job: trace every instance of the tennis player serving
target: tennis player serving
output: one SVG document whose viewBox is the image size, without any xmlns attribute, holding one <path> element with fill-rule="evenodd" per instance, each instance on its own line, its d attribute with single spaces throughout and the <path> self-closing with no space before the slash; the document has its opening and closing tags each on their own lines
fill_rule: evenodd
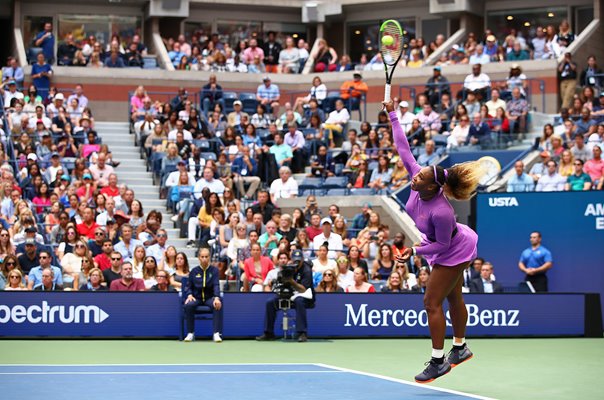
<svg viewBox="0 0 604 400">
<path fill-rule="evenodd" d="M 397 258 L 396 262 L 405 263 L 413 254 L 423 256 L 433 268 L 425 294 L 424 301 L 432 343 L 432 357 L 424 371 L 415 377 L 416 382 L 427 383 L 449 372 L 452 368 L 474 356 L 465 343 L 465 334 L 468 315 L 462 295 L 462 272 L 477 255 L 477 234 L 467 226 L 456 223 L 454 211 L 447 198 L 467 201 L 475 190 L 484 171 L 478 162 L 466 162 L 447 169 L 438 166 L 420 167 L 412 154 L 408 141 L 398 121 L 392 100 L 383 103 L 389 114 L 392 125 L 394 140 L 399 154 L 412 179 L 410 196 L 405 209 L 415 222 L 422 235 L 422 240 L 419 246 L 408 248 Z M 444 354 L 444 344 L 446 325 L 442 304 L 447 298 L 454 334 L 453 347 L 445 360 Z"/>
</svg>

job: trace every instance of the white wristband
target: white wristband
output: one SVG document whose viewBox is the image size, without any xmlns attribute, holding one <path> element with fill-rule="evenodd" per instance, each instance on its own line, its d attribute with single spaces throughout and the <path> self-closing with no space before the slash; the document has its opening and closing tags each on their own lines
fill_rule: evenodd
<svg viewBox="0 0 604 400">
<path fill-rule="evenodd" d="M 414 256 L 416 256 L 416 249 L 415 247 L 411 247 L 413 257 Z"/>
</svg>

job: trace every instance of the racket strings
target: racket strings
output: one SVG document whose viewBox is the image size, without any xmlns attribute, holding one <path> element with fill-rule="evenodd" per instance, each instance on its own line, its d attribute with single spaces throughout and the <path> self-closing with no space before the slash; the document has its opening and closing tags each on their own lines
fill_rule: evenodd
<svg viewBox="0 0 604 400">
<path fill-rule="evenodd" d="M 387 24 L 382 31 L 382 37 L 388 35 L 392 37 L 394 41 L 392 45 L 387 45 L 381 44 L 380 50 L 382 54 L 383 62 L 389 65 L 394 64 L 398 59 L 402 52 L 403 46 L 402 34 L 399 28 L 394 24 Z"/>
</svg>

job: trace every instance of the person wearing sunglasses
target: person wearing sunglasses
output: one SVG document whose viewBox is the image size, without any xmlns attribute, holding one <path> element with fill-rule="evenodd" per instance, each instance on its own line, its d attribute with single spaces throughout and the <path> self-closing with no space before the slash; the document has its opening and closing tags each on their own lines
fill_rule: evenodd
<svg viewBox="0 0 604 400">
<path fill-rule="evenodd" d="M 20 270 L 15 269 L 8 274 L 7 279 L 8 279 L 7 286 L 2 290 L 9 291 L 15 291 L 28 290 L 23 283 L 23 276 Z"/>
<path fill-rule="evenodd" d="M 52 257 L 50 252 L 44 250 L 39 252 L 39 265 L 31 269 L 28 275 L 28 279 L 27 286 L 28 290 L 31 290 L 38 286 L 42 284 L 42 276 L 45 270 L 49 270 L 49 269 L 53 271 L 53 283 L 60 285 L 63 285 L 63 280 L 60 268 L 52 265 Z"/>
<path fill-rule="evenodd" d="M 315 290 L 318 294 L 319 292 L 326 293 L 343 293 L 344 289 L 338 285 L 338 281 L 336 277 L 336 270 L 330 270 L 326 270 L 323 274 L 322 280 L 320 281 Z"/>
<path fill-rule="evenodd" d="M 121 269 L 123 261 L 123 258 L 120 252 L 116 251 L 112 251 L 110 255 L 111 268 L 103 270 L 103 278 L 109 288 L 113 281 L 121 279 Z"/>
<path fill-rule="evenodd" d="M 583 168 L 584 164 L 583 160 L 579 159 L 575 159 L 573 164 L 574 168 L 574 173 L 567 177 L 567 182 L 565 185 L 565 191 L 587 191 L 591 189 L 592 185 L 592 181 L 590 176 L 586 173 L 585 173 Z"/>
<path fill-rule="evenodd" d="M 149 256 L 153 256 L 157 264 L 161 264 L 164 259 L 164 255 L 168 247 L 166 243 L 168 238 L 166 229 L 159 229 L 155 237 L 158 242 L 152 245 L 147 248 L 146 253 Z"/>
</svg>

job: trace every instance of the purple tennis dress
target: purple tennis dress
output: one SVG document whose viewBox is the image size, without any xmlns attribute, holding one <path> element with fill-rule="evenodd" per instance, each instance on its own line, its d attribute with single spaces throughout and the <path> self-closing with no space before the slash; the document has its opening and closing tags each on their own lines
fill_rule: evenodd
<svg viewBox="0 0 604 400">
<path fill-rule="evenodd" d="M 416 248 L 416 253 L 424 257 L 431 266 L 437 264 L 443 266 L 454 266 L 471 261 L 477 257 L 477 245 L 478 237 L 476 233 L 467 226 L 456 222 L 453 208 L 441 189 L 438 195 L 428 201 L 421 200 L 418 192 L 412 190 L 406 205 L 406 211 L 411 216 L 422 235 L 421 246 Z M 392 123 L 394 140 L 399 154 L 410 176 L 415 176 L 422 168 L 416 161 L 412 154 L 406 137 L 400 125 L 395 112 L 390 112 L 389 116 Z"/>
</svg>

